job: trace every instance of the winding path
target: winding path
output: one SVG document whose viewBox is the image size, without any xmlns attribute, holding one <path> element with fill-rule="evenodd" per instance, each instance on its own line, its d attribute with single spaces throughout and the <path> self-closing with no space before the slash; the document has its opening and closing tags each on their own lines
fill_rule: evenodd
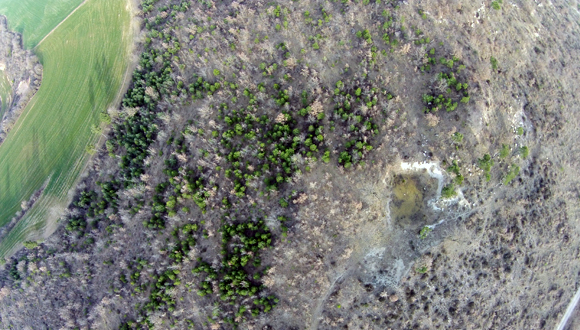
<svg viewBox="0 0 580 330">
<path fill-rule="evenodd" d="M 317 330 L 322 313 L 324 308 L 324 304 L 327 300 L 330 295 L 333 291 L 336 283 L 343 280 L 350 275 L 354 268 L 354 264 L 353 266 L 351 262 L 351 265 L 346 267 L 346 270 L 341 274 L 337 276 L 326 292 L 319 300 L 316 308 L 313 314 L 311 321 L 311 325 L 308 330 Z"/>
</svg>

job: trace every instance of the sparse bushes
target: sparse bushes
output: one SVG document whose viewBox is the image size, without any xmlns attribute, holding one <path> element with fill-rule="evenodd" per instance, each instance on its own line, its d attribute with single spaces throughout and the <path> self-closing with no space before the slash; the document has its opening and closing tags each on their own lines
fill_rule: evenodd
<svg viewBox="0 0 580 330">
<path fill-rule="evenodd" d="M 356 32 L 356 36 L 366 41 L 366 43 L 370 45 L 371 44 L 373 43 L 371 34 L 370 33 L 368 29 L 364 29 L 366 30 L 360 30 Z"/>
<path fill-rule="evenodd" d="M 457 161 L 455 159 L 452 163 L 452 165 L 447 168 L 447 170 L 455 174 L 454 183 L 458 185 L 462 185 L 463 183 L 464 178 L 460 172 L 460 168 Z"/>
<path fill-rule="evenodd" d="M 490 62 L 492 66 L 492 68 L 494 71 L 498 69 L 498 61 L 495 57 L 491 56 L 490 58 Z"/>
<path fill-rule="evenodd" d="M 490 173 L 492 168 L 494 164 L 493 160 L 489 154 L 485 154 L 483 158 L 479 159 L 478 160 L 478 165 L 483 171 L 487 182 L 491 180 L 491 175 Z"/>
<path fill-rule="evenodd" d="M 423 274 L 427 273 L 428 269 L 426 266 L 423 266 L 416 268 L 417 273 L 422 274 Z"/>
<path fill-rule="evenodd" d="M 529 154 L 529 148 L 526 146 L 522 146 L 519 151 L 520 151 L 520 154 L 523 159 L 527 158 Z"/>
<path fill-rule="evenodd" d="M 159 0 L 142 0 L 141 2 L 141 6 L 144 13 L 146 14 L 150 12 L 153 8 L 154 4 Z"/>
<path fill-rule="evenodd" d="M 457 195 L 454 184 L 452 183 L 450 183 L 442 188 L 441 195 L 442 198 L 446 199 L 454 197 Z"/>
<path fill-rule="evenodd" d="M 96 152 L 97 151 L 95 146 L 94 144 L 90 144 L 85 147 L 85 151 L 90 155 L 94 155 Z"/>
<path fill-rule="evenodd" d="M 455 132 L 452 136 L 453 141 L 457 143 L 461 143 L 463 140 L 464 135 L 459 132 Z"/>
<path fill-rule="evenodd" d="M 508 145 L 504 144 L 502 144 L 502 148 L 500 149 L 500 153 L 499 155 L 501 159 L 504 159 L 509 156 L 510 152 L 510 149 Z"/>
<path fill-rule="evenodd" d="M 429 234 L 432 230 L 432 228 L 428 226 L 424 226 L 421 230 L 419 234 L 420 239 L 426 239 Z"/>
<path fill-rule="evenodd" d="M 435 55 L 435 49 L 433 48 L 426 55 L 429 64 L 421 66 L 421 71 L 430 70 L 432 65 L 434 66 L 438 65 L 441 70 L 437 76 L 437 84 L 430 87 L 430 92 L 422 96 L 423 103 L 427 106 L 423 109 L 425 113 L 434 112 L 445 109 L 447 111 L 455 111 L 459 105 L 459 102 L 465 104 L 469 103 L 470 97 L 468 91 L 470 86 L 465 82 L 461 82 L 460 77 L 460 73 L 466 67 L 460 63 L 454 73 L 454 68 L 460 61 L 457 57 L 449 58 L 442 57 L 437 61 L 429 55 Z M 445 71 L 451 71 L 446 73 Z"/>
<path fill-rule="evenodd" d="M 504 185 L 508 185 L 519 173 L 520 169 L 518 165 L 512 164 L 507 173 L 504 179 Z"/>
<path fill-rule="evenodd" d="M 40 244 L 36 241 L 26 241 L 22 244 L 28 249 L 31 250 L 37 247 Z"/>
</svg>

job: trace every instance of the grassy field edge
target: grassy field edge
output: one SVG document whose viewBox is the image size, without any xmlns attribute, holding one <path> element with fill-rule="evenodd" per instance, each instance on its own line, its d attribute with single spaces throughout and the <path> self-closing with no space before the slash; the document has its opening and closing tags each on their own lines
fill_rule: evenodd
<svg viewBox="0 0 580 330">
<path fill-rule="evenodd" d="M 50 177 L 47 187 L 35 204 L 0 242 L 0 258 L 10 255 L 21 247 L 24 240 L 46 237 L 56 229 L 56 221 L 70 200 L 69 191 L 75 184 L 88 162 L 89 156 L 85 151 L 86 146 L 98 142 L 100 135 L 91 132 L 91 125 L 99 126 L 100 114 L 106 111 L 109 106 L 118 102 L 126 87 L 130 69 L 130 56 L 134 32 L 130 27 L 132 9 L 129 1 L 113 0 L 103 1 L 89 0 L 47 38 L 36 50 L 45 65 L 45 74 L 41 89 L 27 107 L 0 149 L 0 186 L 6 193 L 0 201 L 1 206 L 0 223 L 6 224 L 19 208 L 21 202 L 28 199 Z M 125 48 L 126 52 L 119 52 L 119 48 Z M 84 25 L 75 24 L 83 20 Z"/>
</svg>

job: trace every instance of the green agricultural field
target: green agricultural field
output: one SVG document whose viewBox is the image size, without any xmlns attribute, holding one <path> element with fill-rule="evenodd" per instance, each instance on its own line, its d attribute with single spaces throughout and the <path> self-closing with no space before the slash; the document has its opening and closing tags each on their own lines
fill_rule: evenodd
<svg viewBox="0 0 580 330">
<path fill-rule="evenodd" d="M 84 1 L 82 0 L 2 0 L 0 3 L 0 14 L 5 15 L 8 20 L 9 28 L 23 34 L 24 47 L 29 49 L 35 46 L 41 40 L 68 15 Z"/>
<path fill-rule="evenodd" d="M 40 88 L 26 108 L 0 148 L 0 225 L 5 225 L 20 208 L 21 203 L 46 184 L 46 189 L 35 205 L 0 243 L 0 256 L 4 256 L 18 246 L 27 236 L 39 237 L 47 225 L 53 225 L 60 210 L 66 206 L 68 191 L 72 188 L 87 160 L 86 145 L 97 142 L 98 136 L 90 132 L 90 125 L 99 123 L 99 116 L 116 98 L 127 73 L 132 36 L 130 25 L 130 10 L 127 0 L 88 0 L 38 46 L 35 51 L 44 66 L 43 80 Z"/>
<path fill-rule="evenodd" d="M 0 114 L 0 119 L 3 116 L 7 108 L 7 107 L 11 100 L 11 84 L 6 75 L 4 71 L 0 71 L 0 97 L 1 101 Z"/>
</svg>

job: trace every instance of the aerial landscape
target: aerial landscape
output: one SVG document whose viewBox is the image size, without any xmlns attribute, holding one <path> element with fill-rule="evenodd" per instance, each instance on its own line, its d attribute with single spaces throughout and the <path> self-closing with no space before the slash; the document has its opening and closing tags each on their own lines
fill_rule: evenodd
<svg viewBox="0 0 580 330">
<path fill-rule="evenodd" d="M 0 329 L 580 329 L 580 108 L 580 5 L 577 1 L 355 0 L 0 0 Z"/>
</svg>

